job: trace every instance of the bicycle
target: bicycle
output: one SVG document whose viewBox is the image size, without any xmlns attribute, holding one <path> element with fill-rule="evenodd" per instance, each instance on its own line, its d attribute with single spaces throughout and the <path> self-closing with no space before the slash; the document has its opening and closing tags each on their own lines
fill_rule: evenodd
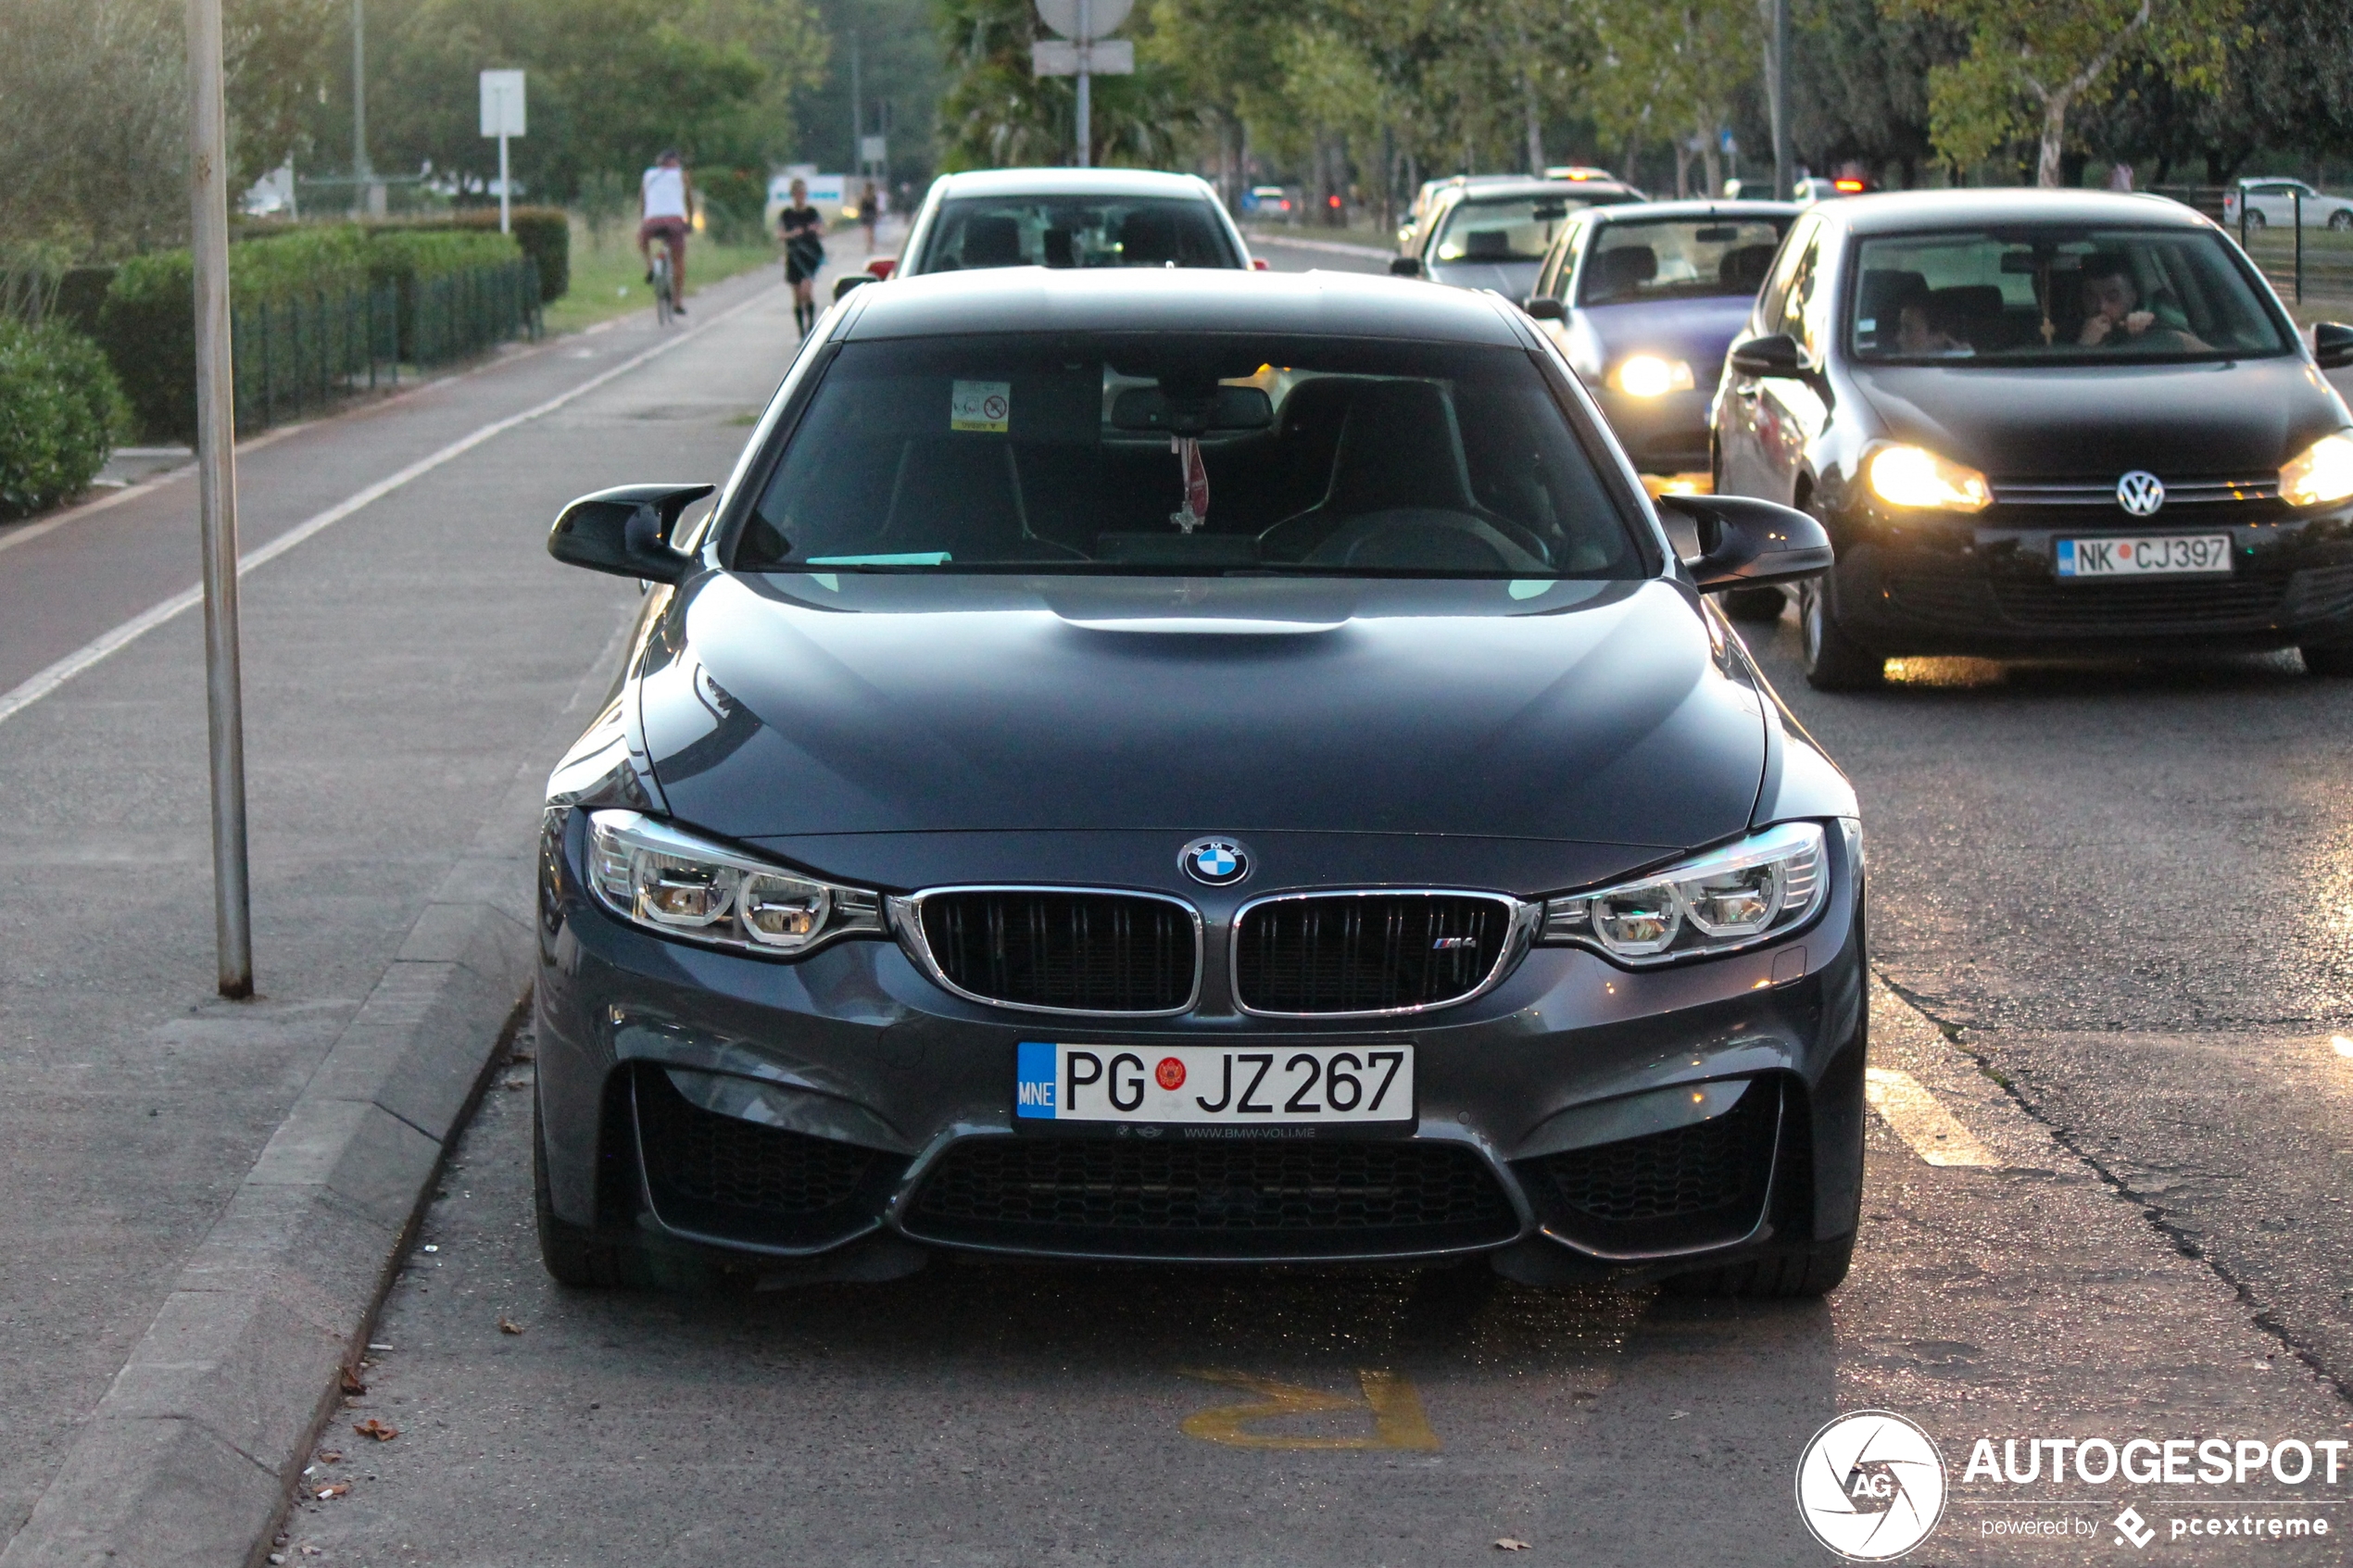
<svg viewBox="0 0 2353 1568">
<path fill-rule="evenodd" d="M 651 276 L 658 326 L 667 328 L 674 318 L 675 304 L 673 286 L 670 257 L 666 248 L 658 248 L 650 257 Z"/>
</svg>

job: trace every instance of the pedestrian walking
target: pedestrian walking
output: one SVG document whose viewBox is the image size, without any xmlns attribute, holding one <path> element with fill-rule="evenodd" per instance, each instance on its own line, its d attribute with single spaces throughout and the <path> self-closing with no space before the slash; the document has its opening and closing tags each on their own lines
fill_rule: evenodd
<svg viewBox="0 0 2353 1568">
<path fill-rule="evenodd" d="M 816 314 L 812 285 L 824 261 L 822 216 L 809 202 L 806 182 L 797 178 L 790 184 L 788 205 L 779 213 L 779 233 L 785 246 L 785 276 L 793 292 L 795 322 L 804 338 L 813 325 Z"/>
</svg>

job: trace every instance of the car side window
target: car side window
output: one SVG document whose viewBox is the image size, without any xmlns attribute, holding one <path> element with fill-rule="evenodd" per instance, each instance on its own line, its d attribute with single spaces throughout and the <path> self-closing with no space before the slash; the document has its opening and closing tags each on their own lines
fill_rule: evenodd
<svg viewBox="0 0 2353 1568">
<path fill-rule="evenodd" d="M 1772 323 L 1774 330 L 1791 336 L 1808 358 L 1818 358 L 1822 311 L 1818 308 L 1820 246 L 1810 241 L 1797 254 L 1778 320 Z"/>
<path fill-rule="evenodd" d="M 1588 225 L 1580 219 L 1571 220 L 1550 253 L 1533 292 L 1537 297 L 1566 298 L 1566 284 L 1573 270 L 1574 258 L 1581 246 Z"/>
<path fill-rule="evenodd" d="M 1810 216 L 1801 220 L 1784 242 L 1766 288 L 1762 291 L 1755 320 L 1759 332 L 1768 332 L 1780 330 L 1779 325 L 1799 259 L 1810 251 L 1819 220 Z"/>
</svg>

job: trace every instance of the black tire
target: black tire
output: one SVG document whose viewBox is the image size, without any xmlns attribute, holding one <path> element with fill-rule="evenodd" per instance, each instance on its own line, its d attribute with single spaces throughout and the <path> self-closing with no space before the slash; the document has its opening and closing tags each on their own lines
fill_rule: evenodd
<svg viewBox="0 0 2353 1568">
<path fill-rule="evenodd" d="M 1665 1293 L 1684 1297 L 1735 1297 L 1753 1299 L 1794 1299 L 1818 1298 L 1837 1287 L 1849 1273 L 1856 1238 L 1852 1234 L 1835 1240 L 1813 1244 L 1806 1248 L 1769 1253 L 1743 1262 L 1673 1276 L 1661 1283 Z"/>
<path fill-rule="evenodd" d="M 1780 620 L 1787 604 L 1786 595 L 1779 586 L 1729 590 L 1722 596 L 1723 608 L 1730 619 L 1745 623 L 1770 624 Z"/>
<path fill-rule="evenodd" d="M 2341 232 L 2353 230 L 2353 209 L 2345 209 L 2341 208 L 2330 216 L 2327 224 L 2329 230 Z"/>
<path fill-rule="evenodd" d="M 2353 643 L 2335 644 L 2303 646 L 2300 650 L 2308 671 L 2314 676 L 2332 678 L 2353 677 Z"/>
<path fill-rule="evenodd" d="M 577 1289 L 607 1289 L 640 1284 L 646 1273 L 637 1248 L 560 1219 L 553 1210 L 537 1097 L 535 1092 L 533 1110 L 533 1169 L 535 1227 L 543 1263 L 548 1274 L 560 1285 Z"/>
<path fill-rule="evenodd" d="M 2261 211 L 2250 207 L 2247 211 L 2244 225 L 2245 230 L 2249 233 L 2261 232 L 2267 229 L 2269 222 Z"/>
<path fill-rule="evenodd" d="M 1808 582 L 1800 589 L 1801 667 L 1809 685 L 1825 693 L 1872 690 L 1884 685 L 1885 657 L 1857 645 L 1840 628 L 1820 582 Z"/>
</svg>

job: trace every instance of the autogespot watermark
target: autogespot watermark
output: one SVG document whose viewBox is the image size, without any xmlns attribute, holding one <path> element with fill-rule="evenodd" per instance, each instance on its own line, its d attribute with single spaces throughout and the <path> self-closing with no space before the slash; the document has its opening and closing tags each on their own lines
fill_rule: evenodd
<svg viewBox="0 0 2353 1568">
<path fill-rule="evenodd" d="M 1795 1487 L 1801 1518 L 1821 1545 L 1851 1562 L 1882 1562 L 1903 1557 L 1929 1538 L 1951 1507 L 1958 1515 L 1946 1530 L 1962 1529 L 1986 1539 L 2099 1541 L 2130 1556 L 2180 1542 L 2207 1546 L 2218 1539 L 2256 1546 L 2327 1540 L 2353 1524 L 2326 1512 L 2347 1501 L 2326 1491 L 2353 1480 L 2353 1439 L 2220 1436 L 2185 1437 L 1977 1437 L 1956 1485 L 1936 1445 L 1921 1426 L 1894 1412 L 1863 1410 L 1840 1417 L 1815 1434 L 1800 1459 Z"/>
</svg>

